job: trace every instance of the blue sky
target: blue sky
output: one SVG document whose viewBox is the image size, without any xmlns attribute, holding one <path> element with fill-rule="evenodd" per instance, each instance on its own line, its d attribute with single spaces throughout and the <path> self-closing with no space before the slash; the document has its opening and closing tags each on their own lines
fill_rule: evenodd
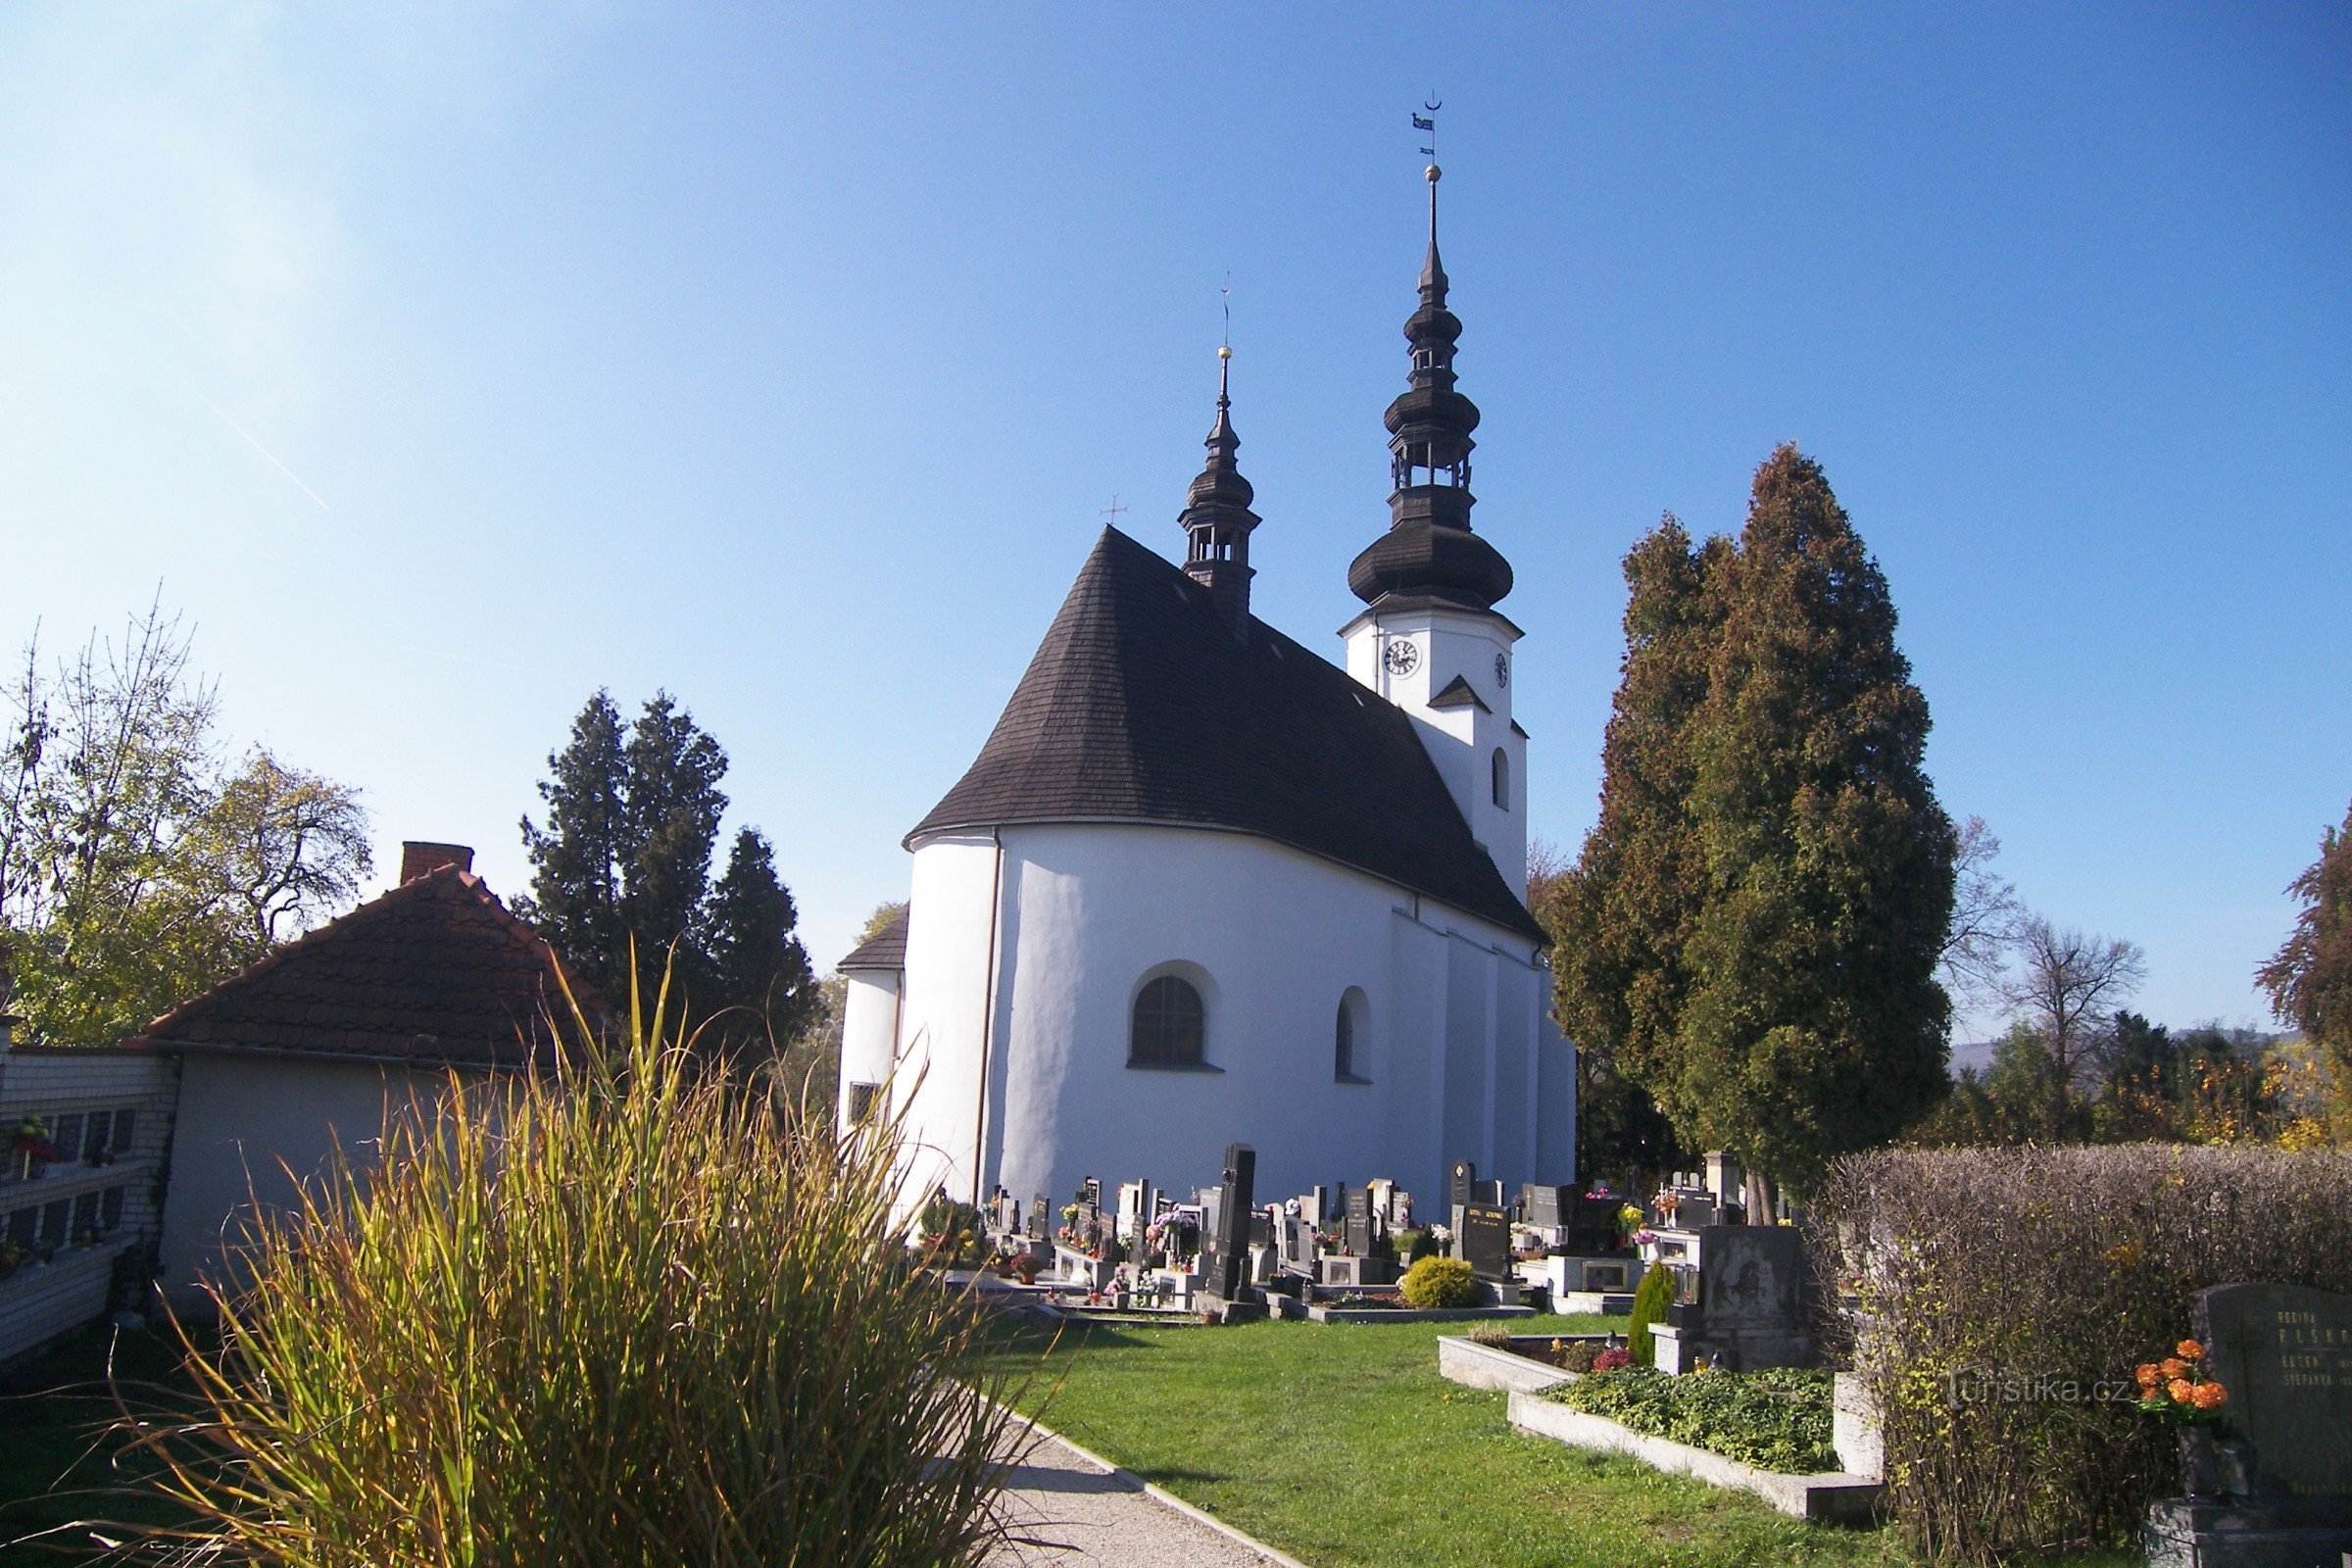
<svg viewBox="0 0 2352 1568">
<path fill-rule="evenodd" d="M 1752 467 L 1783 438 L 1818 456 L 1889 577 L 1936 726 L 1929 762 L 1948 809 L 1989 819 L 2023 898 L 2054 918 L 2143 943 L 2154 1017 L 2258 1021 L 2249 974 L 2292 917 L 2282 891 L 2352 792 L 2352 12 L 2324 5 L 1716 8 L 651 8 L 199 6 L 122 10 L 49 4 L 0 13 L 0 634 L 69 643 L 162 595 L 190 617 L 233 735 L 363 787 L 388 858 L 403 836 L 470 841 L 494 889 L 526 884 L 515 821 L 585 694 L 675 691 L 730 750 L 736 816 L 768 829 L 821 963 L 908 874 L 898 841 L 975 753 L 1116 494 L 1127 529 L 1167 554 L 1212 401 L 1220 285 L 1231 275 L 1241 463 L 1259 492 L 1259 613 L 1336 654 L 1348 559 L 1386 522 L 1382 409 L 1400 384 L 1423 210 L 1410 109 L 1442 94 L 1446 241 L 1466 390 L 1483 406 L 1476 521 L 1513 561 L 1536 830 L 1573 848 L 1593 816 L 1627 547 L 1668 508 L 1698 531 L 1736 528 Z"/>
</svg>

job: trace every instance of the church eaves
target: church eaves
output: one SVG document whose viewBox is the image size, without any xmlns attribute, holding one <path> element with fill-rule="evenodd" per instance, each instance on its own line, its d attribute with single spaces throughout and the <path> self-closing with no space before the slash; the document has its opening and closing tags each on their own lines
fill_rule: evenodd
<svg viewBox="0 0 2352 1568">
<path fill-rule="evenodd" d="M 1221 617 L 1210 591 L 1126 534 L 1105 528 L 976 761 L 906 840 L 1024 823 L 1117 821 L 1223 829 L 1260 836 L 1380 877 L 1542 944 L 1546 936 L 1475 840 L 1406 714 L 1318 656 L 1251 616 L 1238 638 Z"/>
</svg>

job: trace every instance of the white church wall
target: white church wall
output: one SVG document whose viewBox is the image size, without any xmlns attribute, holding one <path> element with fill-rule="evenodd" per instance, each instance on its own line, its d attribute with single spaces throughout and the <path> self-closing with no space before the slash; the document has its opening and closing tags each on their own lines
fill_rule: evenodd
<svg viewBox="0 0 2352 1568">
<path fill-rule="evenodd" d="M 844 1132 L 851 1126 L 859 1090 L 877 1091 L 888 1082 L 896 1054 L 902 984 L 900 970 L 844 970 L 843 1028 L 839 1076 L 838 1120 Z"/>
<path fill-rule="evenodd" d="M 914 1194 L 942 1181 L 959 1199 L 1001 1183 L 1024 1200 L 1041 1190 L 1059 1202 L 1089 1174 L 1110 1183 L 1143 1176 L 1177 1192 L 1212 1181 L 1225 1143 L 1243 1141 L 1258 1149 L 1260 1189 L 1271 1197 L 1386 1174 L 1434 1199 L 1446 1161 L 1464 1153 L 1494 1168 L 1494 1117 L 1525 1118 L 1525 1093 L 1492 1093 L 1497 984 L 1519 987 L 1516 1017 L 1538 1006 L 1548 973 L 1492 950 L 1532 956 L 1526 941 L 1318 858 L 1243 835 L 1119 823 L 1006 827 L 986 1125 L 976 1107 L 996 850 L 987 840 L 930 841 L 917 850 L 900 1073 L 919 1055 L 930 1064 L 912 1123 L 931 1148 Z M 1129 1067 L 1131 1005 L 1145 980 L 1173 968 L 1196 983 L 1208 1006 L 1204 1071 Z M 1335 1080 L 1335 1027 L 1341 997 L 1352 986 L 1365 994 L 1357 1084 Z M 1530 1168 L 1496 1173 L 1530 1181 L 1548 1174 Z"/>
<path fill-rule="evenodd" d="M 899 1053 L 889 1081 L 892 1104 L 905 1107 L 905 1129 L 911 1148 L 906 1190 L 912 1205 L 941 1184 L 956 1197 L 969 1199 L 984 1011 L 991 988 L 991 953 L 998 885 L 998 848 L 988 836 L 930 839 L 914 854 Z"/>
</svg>

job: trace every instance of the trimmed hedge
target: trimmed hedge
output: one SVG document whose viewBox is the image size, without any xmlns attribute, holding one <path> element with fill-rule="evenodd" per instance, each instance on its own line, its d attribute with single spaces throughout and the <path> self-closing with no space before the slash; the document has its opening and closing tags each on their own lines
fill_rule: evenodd
<svg viewBox="0 0 2352 1568">
<path fill-rule="evenodd" d="M 2352 1292 L 2352 1152 L 2141 1145 L 2100 1148 L 1878 1151 L 1838 1162 L 1816 1195 L 1807 1220 L 1812 1256 L 1833 1308 L 1824 1336 L 1848 1358 L 1882 1411 L 1889 1502 L 1906 1543 L 1922 1556 L 1986 1563 L 2015 1551 L 2128 1545 L 2151 1498 L 2179 1492 L 2178 1456 L 2171 1431 L 2135 1410 L 2132 1371 L 2189 1334 L 2189 1295 L 2213 1284 L 2260 1280 Z"/>
</svg>

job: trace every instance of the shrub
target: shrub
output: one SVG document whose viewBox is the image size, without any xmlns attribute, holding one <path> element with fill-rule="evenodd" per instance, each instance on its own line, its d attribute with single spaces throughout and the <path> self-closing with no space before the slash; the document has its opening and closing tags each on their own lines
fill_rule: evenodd
<svg viewBox="0 0 2352 1568">
<path fill-rule="evenodd" d="M 1626 1348 L 1610 1347 L 1595 1351 L 1591 1359 L 1589 1370 L 1595 1372 L 1610 1372 L 1633 1365 L 1633 1355 Z"/>
<path fill-rule="evenodd" d="M 1400 1294 L 1410 1306 L 1421 1309 L 1458 1308 L 1477 1305 L 1483 1298 L 1484 1292 L 1470 1265 L 1462 1260 L 1432 1256 L 1415 1261 L 1406 1271 L 1399 1285 Z"/>
<path fill-rule="evenodd" d="M 1808 1371 L 1702 1372 L 1677 1377 L 1646 1367 L 1630 1366 L 1544 1391 L 1544 1396 L 1642 1432 L 1711 1451 L 1765 1470 L 1807 1475 L 1837 1468 L 1832 1437 L 1832 1385 L 1829 1373 Z"/>
<path fill-rule="evenodd" d="M 1440 1248 L 1435 1236 L 1430 1228 L 1425 1227 L 1412 1232 L 1407 1259 L 1408 1265 L 1421 1259 L 1440 1255 Z"/>
<path fill-rule="evenodd" d="M 896 1128 L 870 1125 L 839 1141 L 828 1116 L 802 1116 L 662 1047 L 655 1031 L 614 1065 L 566 1066 L 563 1082 L 504 1086 L 495 1104 L 462 1090 L 391 1122 L 373 1174 L 342 1169 L 302 1211 L 265 1216 L 241 1261 L 250 1288 L 219 1300 L 218 1353 L 188 1351 L 202 1405 L 196 1419 L 133 1430 L 167 1464 L 164 1487 L 194 1515 L 171 1560 L 265 1563 L 290 1568 L 516 1568 L 544 1564 L 977 1564 L 1004 1537 L 994 1497 L 1011 1429 L 1002 1379 L 980 1373 L 977 1305 L 912 1267 L 893 1205 L 904 1166 Z"/>
<path fill-rule="evenodd" d="M 1500 1323 L 1483 1323 L 1473 1327 L 1467 1337 L 1472 1343 L 1485 1347 L 1505 1349 L 1509 1349 L 1512 1337 L 1510 1326 Z"/>
<path fill-rule="evenodd" d="M 1652 1262 L 1638 1284 L 1632 1308 L 1627 1348 L 1634 1364 L 1646 1368 L 1652 1364 L 1654 1340 L 1651 1331 L 1654 1324 L 1665 1319 L 1674 1297 L 1675 1283 L 1673 1272 L 1662 1263 Z"/>
<path fill-rule="evenodd" d="M 1832 1347 L 1844 1352 L 1882 1411 L 1890 1503 L 1903 1536 L 1919 1556 L 1987 1562 L 2010 1552 L 2127 1544 L 2151 1497 L 2177 1491 L 2179 1476 L 2170 1429 L 2139 1416 L 2132 1373 L 2148 1348 L 2189 1336 L 2189 1294 L 2212 1284 L 2259 1280 L 2352 1291 L 2352 1153 L 2143 1145 L 2100 1148 L 1883 1151 L 1838 1163 L 1815 1196 L 1807 1227 L 1815 1265 L 1849 1301 L 1824 1328 Z"/>
</svg>

